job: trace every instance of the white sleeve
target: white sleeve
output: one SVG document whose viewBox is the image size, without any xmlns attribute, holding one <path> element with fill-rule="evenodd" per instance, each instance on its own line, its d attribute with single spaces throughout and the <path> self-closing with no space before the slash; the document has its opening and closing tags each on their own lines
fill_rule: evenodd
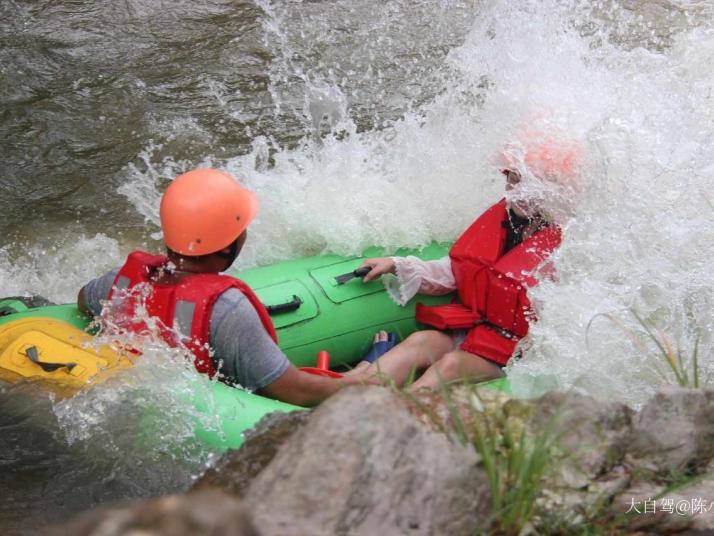
<svg viewBox="0 0 714 536">
<path fill-rule="evenodd" d="M 398 304 L 404 306 L 418 293 L 434 295 L 443 295 L 455 290 L 456 286 L 451 266 L 450 258 L 448 256 L 438 260 L 425 261 L 414 256 L 406 257 L 392 257 L 395 263 L 395 269 L 396 275 L 384 274 L 383 280 L 385 287 L 390 297 Z"/>
</svg>

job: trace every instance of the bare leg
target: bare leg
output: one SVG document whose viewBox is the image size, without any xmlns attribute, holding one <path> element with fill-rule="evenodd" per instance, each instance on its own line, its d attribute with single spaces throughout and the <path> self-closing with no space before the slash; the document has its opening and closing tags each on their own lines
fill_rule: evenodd
<svg viewBox="0 0 714 536">
<path fill-rule="evenodd" d="M 458 379 L 468 379 L 476 381 L 487 381 L 505 376 L 499 366 L 492 362 L 477 355 L 459 350 L 449 352 L 427 369 L 424 374 L 410 387 L 414 390 L 424 387 L 435 388 L 443 383 Z"/>
<path fill-rule="evenodd" d="M 365 370 L 372 364 L 366 361 L 360 361 L 353 369 L 346 372 L 345 375 L 355 375 L 365 371 Z M 373 341 L 375 343 L 388 340 L 388 331 L 381 330 L 375 334 Z"/>
<path fill-rule="evenodd" d="M 379 358 L 376 362 L 362 370 L 366 381 L 370 383 L 379 383 L 379 376 L 385 376 L 392 379 L 396 384 L 401 386 L 414 370 L 422 369 L 437 361 L 453 349 L 453 341 L 449 335 L 435 330 L 426 330 L 413 333 L 402 342 Z"/>
</svg>

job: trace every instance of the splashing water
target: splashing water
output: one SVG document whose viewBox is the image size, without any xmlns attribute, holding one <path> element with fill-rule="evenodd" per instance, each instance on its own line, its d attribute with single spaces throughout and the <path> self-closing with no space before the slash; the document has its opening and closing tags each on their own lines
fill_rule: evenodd
<svg viewBox="0 0 714 536">
<path fill-rule="evenodd" d="M 80 234 L 52 238 L 38 243 L 7 246 L 0 248 L 0 296 L 41 294 L 52 301 L 66 303 L 75 301 L 79 289 L 85 282 L 98 275 L 115 267 L 120 255 L 118 241 L 102 234 L 91 237 Z M 91 265 L 87 263 L 87 259 L 92 259 Z"/>
<path fill-rule="evenodd" d="M 140 352 L 134 367 L 118 371 L 106 380 L 69 396 L 58 385 L 55 392 L 48 393 L 45 386 L 30 381 L 0 387 L 0 405 L 2 412 L 0 442 L 5 468 L 0 478 L 4 489 L 12 489 L 15 500 L 0 507 L 0 521 L 5 527 L 26 530 L 62 520 L 74 513 L 105 502 L 133 497 L 149 497 L 184 489 L 213 463 L 219 450 L 202 443 L 195 435 L 196 426 L 221 434 L 221 424 L 218 416 L 197 409 L 193 402 L 199 398 L 208 409 L 214 405 L 212 381 L 196 372 L 187 350 L 167 347 L 158 334 L 160 327 L 139 308 L 138 317 L 146 321 L 147 333 L 140 335 L 130 335 L 107 315 L 96 321 L 101 330 L 91 344 L 97 348 L 117 341 Z M 29 503 L 42 504 L 42 513 L 27 519 L 22 514 Z"/>
<path fill-rule="evenodd" d="M 3 244 L 0 250 L 0 289 L 4 295 L 39 293 L 58 301 L 71 301 L 85 281 L 119 264 L 131 247 L 159 248 L 158 201 L 166 184 L 174 175 L 200 164 L 224 168 L 259 194 L 261 209 L 237 268 L 326 251 L 352 255 L 371 245 L 414 246 L 433 240 L 453 240 L 475 217 L 504 194 L 497 154 L 528 128 L 557 133 L 582 147 L 577 192 L 551 192 L 565 238 L 555 257 L 557 281 L 545 280 L 530 292 L 540 318 L 531 328 L 524 358 L 507 369 L 516 393 L 534 394 L 546 387 L 573 389 L 639 404 L 668 378 L 664 362 L 629 310 L 661 329 L 687 357 L 698 347 L 703 379 L 712 374 L 713 269 L 705 256 L 714 246 L 714 113 L 710 67 L 714 51 L 714 10 L 709 2 L 530 0 L 388 2 L 358 1 L 282 3 L 260 0 L 237 34 L 234 25 L 219 26 L 208 74 L 193 66 L 181 69 L 181 83 L 172 84 L 165 64 L 153 78 L 145 69 L 134 73 L 134 84 L 121 85 L 122 102 L 141 102 L 150 95 L 156 107 L 141 125 L 142 143 L 129 145 L 130 157 L 113 157 L 111 179 L 101 183 L 104 230 L 98 235 L 88 221 L 68 218 L 54 235 L 30 235 L 20 244 Z M 64 445 L 113 445 L 114 452 L 137 453 L 124 443 L 121 408 L 174 407 L 180 415 L 189 410 L 171 397 L 169 386 L 184 386 L 183 371 L 166 383 L 157 372 L 168 354 L 149 350 L 146 366 L 72 399 L 51 404 L 57 423 L 48 426 Z M 160 437 L 185 436 L 181 416 L 174 425 L 156 424 Z M 129 205 L 136 222 L 129 226 L 107 201 Z M 15 403 L 23 395 L 15 388 L 0 393 L 4 405 Z M 182 57 L 173 45 L 162 52 Z M 94 88 L 80 84 L 91 96 Z"/>
<path fill-rule="evenodd" d="M 571 69 L 581 83 L 574 94 L 586 104 L 579 111 L 586 121 L 588 167 L 583 179 L 585 194 L 578 204 L 577 215 L 565 225 L 565 242 L 557 255 L 558 283 L 545 282 L 531 294 L 540 306 L 540 321 L 532 327 L 528 357 L 511 368 L 511 376 L 516 389 L 526 393 L 537 391 L 536 385 L 580 388 L 592 394 L 640 403 L 663 383 L 673 383 L 673 376 L 657 372 L 667 368 L 653 342 L 647 342 L 630 309 L 659 327 L 690 361 L 697 343 L 704 378 L 714 372 L 712 360 L 712 271 L 701 255 L 711 246 L 712 234 L 708 230 L 714 217 L 710 196 L 714 182 L 712 132 L 711 126 L 711 80 L 701 76 L 714 47 L 711 16 L 696 19 L 699 23 L 668 35 L 669 46 L 660 48 L 629 48 L 585 38 L 581 70 Z M 618 322 L 607 321 L 603 314 L 612 315 Z M 632 344 L 633 338 L 645 344 Z"/>
<path fill-rule="evenodd" d="M 273 168 L 251 170 L 253 155 L 228 160 L 225 166 L 258 192 L 263 202 L 261 218 L 254 226 L 249 263 L 325 250 L 356 254 L 371 243 L 392 247 L 454 237 L 477 214 L 501 195 L 503 184 L 496 165 L 496 153 L 534 121 L 540 131 L 559 131 L 583 146 L 578 198 L 559 200 L 577 215 L 564 222 L 565 241 L 556 258 L 559 283 L 545 282 L 531 294 L 539 306 L 540 320 L 532 329 L 527 357 L 509 370 L 516 392 L 533 395 L 544 387 L 573 388 L 638 404 L 667 379 L 654 372 L 663 363 L 652 343 L 643 352 L 620 327 L 597 318 L 600 313 L 613 315 L 640 339 L 644 336 L 628 309 L 656 323 L 689 356 L 698 340 L 703 376 L 711 374 L 712 270 L 702 256 L 711 246 L 713 168 L 712 83 L 706 69 L 714 44 L 712 11 L 702 4 L 664 8 L 644 3 L 640 14 L 613 3 L 506 2 L 491 4 L 482 11 L 462 46 L 452 51 L 441 75 L 444 89 L 429 102 L 384 130 L 360 132 L 351 124 L 318 145 L 308 142 L 296 149 L 275 149 Z"/>
<path fill-rule="evenodd" d="M 291 2 L 221 3 L 174 3 L 189 17 L 167 20 L 149 30 L 145 21 L 157 16 L 150 3 L 133 0 L 130 13 L 94 20 L 109 5 L 114 13 L 124 8 L 112 2 L 85 14 L 56 1 L 40 12 L 11 3 L 9 21 L 24 21 L 30 41 L 28 56 L 3 62 L 2 72 L 22 77 L 34 70 L 52 78 L 54 66 L 80 74 L 65 87 L 64 79 L 0 88 L 14 111 L 12 144 L 6 145 L 10 174 L 0 176 L 0 192 L 10 191 L 11 206 L 0 217 L 3 228 L 21 228 L 22 241 L 0 243 L 0 295 L 41 294 L 56 301 L 74 301 L 78 289 L 90 279 L 120 264 L 131 247 L 159 249 L 158 204 L 161 193 L 172 177 L 197 165 L 221 166 L 258 193 L 262 206 L 236 268 L 327 251 L 353 255 L 374 244 L 392 248 L 452 239 L 504 192 L 498 153 L 529 129 L 561 136 L 582 148 L 576 189 L 524 192 L 547 199 L 564 231 L 564 243 L 554 257 L 558 281 L 545 280 L 529 293 L 540 317 L 531 327 L 523 359 L 507 367 L 515 392 L 529 396 L 548 388 L 573 389 L 638 405 L 672 376 L 630 310 L 661 330 L 687 358 L 697 346 L 703 379 L 712 376 L 713 270 L 706 256 L 714 247 L 714 112 L 710 71 L 714 48 L 714 10 L 709 2 L 697 1 L 467 0 Z M 70 399 L 55 400 L 30 385 L 0 386 L 3 446 L 4 486 L 20 497 L 0 512 L 9 527 L 32 501 L 46 505 L 45 523 L 91 504 L 182 489 L 212 458 L 212 451 L 191 441 L 194 409 L 185 393 L 211 389 L 166 346 L 145 341 L 138 366 Z M 105 50 L 77 29 L 88 22 L 120 50 Z M 45 59 L 45 33 L 66 43 Z M 177 31 L 198 56 L 194 64 L 174 38 Z M 38 215 L 26 225 L 21 217 L 27 210 L 27 200 Z M 54 192 L 46 205 L 38 204 L 47 190 Z M 70 505 L 52 497 L 76 497 Z M 39 114 L 25 121 L 26 108 Z"/>
<path fill-rule="evenodd" d="M 555 129 L 583 146 L 578 198 L 559 199 L 577 215 L 564 222 L 565 241 L 557 256 L 558 284 L 546 282 L 531 294 L 540 307 L 540 320 L 531 331 L 529 356 L 509 371 L 518 390 L 528 391 L 535 377 L 552 376 L 560 387 L 579 386 L 587 391 L 639 401 L 663 380 L 650 374 L 656 355 L 635 349 L 620 328 L 593 317 L 600 313 L 613 314 L 637 332 L 628 308 L 654 321 L 690 354 L 698 336 L 702 357 L 710 352 L 710 273 L 702 255 L 709 247 L 712 174 L 711 81 L 706 68 L 713 49 L 712 9 L 707 3 L 529 2 L 492 2 L 467 10 L 467 3 L 451 3 L 436 24 L 445 36 L 428 31 L 427 14 L 411 15 L 402 3 L 367 15 L 371 2 L 336 3 L 320 11 L 315 5 L 262 3 L 263 42 L 273 56 L 269 73 L 272 105 L 287 130 L 304 132 L 298 144 L 282 144 L 274 136 L 254 136 L 249 153 L 226 159 L 203 153 L 192 161 L 165 156 L 163 147 L 148 144 L 138 164 L 124 168 L 125 181 L 118 189 L 145 219 L 148 235 L 158 239 L 158 201 L 167 179 L 194 165 L 219 165 L 259 193 L 262 208 L 237 268 L 326 251 L 354 254 L 375 243 L 390 248 L 453 238 L 479 213 L 503 194 L 503 182 L 497 168 L 497 153 L 535 120 L 541 130 Z M 47 291 L 53 276 L 40 278 L 4 259 L 3 272 L 12 274 L 6 293 Z M 402 110 L 402 117 L 387 123 L 364 112 L 389 95 L 398 103 L 383 110 Z M 452 45 L 462 39 L 440 66 L 422 47 Z M 417 93 L 390 92 L 395 81 L 415 83 Z M 119 264 L 123 255 L 110 246 L 107 264 Z M 81 239 L 89 249 L 112 238 Z M 84 271 L 66 285 L 82 286 L 88 274 Z M 343 35 L 335 31 L 338 20 L 351 20 Z M 409 25 L 424 32 L 423 39 L 403 30 Z M 53 257 L 49 273 L 66 267 Z M 409 49 L 422 61 L 404 62 Z M 70 288 L 50 295 L 67 300 Z M 388 62 L 389 50 L 403 61 Z"/>
</svg>

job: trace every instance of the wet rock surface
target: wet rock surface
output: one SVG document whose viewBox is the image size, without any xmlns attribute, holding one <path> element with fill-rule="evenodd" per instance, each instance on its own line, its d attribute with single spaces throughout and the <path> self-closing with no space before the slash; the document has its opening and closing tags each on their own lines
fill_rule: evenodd
<svg viewBox="0 0 714 536">
<path fill-rule="evenodd" d="M 67 524 L 49 529 L 44 533 L 48 536 L 118 536 L 122 535 L 145 536 L 190 536 L 201 534 L 216 536 L 259 536 L 259 532 L 255 529 L 248 510 L 233 498 L 218 491 L 206 491 L 189 495 L 173 495 L 153 500 L 108 508 L 101 508 L 82 515 Z"/>
<path fill-rule="evenodd" d="M 644 467 L 661 474 L 684 470 L 689 467 L 704 465 L 714 457 L 714 391 L 690 390 L 670 388 L 658 393 L 646 404 L 633 423 L 632 443 L 629 452 L 633 459 L 633 464 Z"/>
<path fill-rule="evenodd" d="M 533 420 L 529 425 L 533 432 L 550 428 L 558 438 L 559 450 L 565 454 L 559 468 L 559 478 L 562 483 L 574 488 L 585 486 L 593 479 L 608 472 L 623 460 L 631 438 L 632 410 L 622 403 L 598 400 L 591 397 L 577 394 L 552 393 L 546 395 L 534 402 Z"/>
<path fill-rule="evenodd" d="M 205 490 L 219 490 L 238 498 L 242 497 L 251 480 L 259 474 L 273 459 L 284 442 L 292 436 L 294 432 L 307 422 L 311 412 L 305 411 L 287 413 L 277 412 L 268 415 L 259 422 L 255 429 L 248 433 L 245 441 L 240 449 L 228 451 L 215 466 L 208 470 L 204 476 L 199 479 L 188 493 L 193 493 Z"/>
<path fill-rule="evenodd" d="M 403 398 L 385 388 L 351 388 L 343 391 L 315 410 L 308 423 L 285 443 L 275 458 L 248 488 L 246 501 L 262 533 L 266 535 L 408 534 L 472 534 L 482 527 L 490 509 L 489 490 L 485 474 L 472 447 L 462 445 L 423 425 L 409 409 Z"/>
<path fill-rule="evenodd" d="M 630 530 L 637 530 L 651 534 L 673 534 L 687 530 L 681 534 L 714 534 L 714 461 L 710 460 L 706 468 L 692 469 L 687 473 L 671 473 L 665 477 L 657 477 L 637 466 L 633 467 L 634 473 L 631 485 L 613 498 L 611 509 L 612 515 L 619 519 L 620 525 Z"/>
<path fill-rule="evenodd" d="M 443 392 L 397 393 L 382 387 L 347 388 L 313 411 L 270 415 L 252 432 L 241 450 L 230 452 L 186 494 L 88 514 L 63 527 L 64 533 L 91 534 L 169 533 L 254 534 L 271 535 L 472 534 L 487 530 L 493 518 L 490 482 L 469 435 L 476 429 L 496 431 L 508 427 L 513 437 L 547 434 L 556 439 L 550 456 L 551 466 L 544 481 L 534 525 L 551 522 L 551 534 L 569 534 L 584 526 L 596 526 L 610 534 L 714 534 L 714 428 L 713 391 L 666 389 L 656 395 L 639 413 L 618 402 L 598 400 L 585 395 L 552 393 L 531 401 L 515 400 L 503 394 L 466 386 Z M 202 518 L 205 504 L 210 503 L 211 519 Z"/>
<path fill-rule="evenodd" d="M 666 388 L 658 393 L 637 413 L 621 404 L 575 395 L 549 394 L 533 402 L 537 406 L 531 426 L 542 430 L 546 423 L 542 419 L 549 415 L 556 415 L 555 426 L 559 439 L 555 472 L 545 487 L 543 509 L 554 514 L 572 528 L 584 523 L 598 522 L 614 534 L 714 534 L 714 407 L 712 403 L 714 392 L 679 388 Z"/>
<path fill-rule="evenodd" d="M 552 469 L 545 482 L 540 506 L 542 510 L 556 512 L 562 522 L 576 526 L 598 515 L 602 502 L 629 486 L 630 476 L 622 465 L 631 436 L 632 410 L 623 404 L 600 400 L 575 393 L 550 393 L 532 402 L 532 418 L 526 423 L 530 434 L 549 433 L 555 438 L 555 447 L 552 452 Z"/>
</svg>

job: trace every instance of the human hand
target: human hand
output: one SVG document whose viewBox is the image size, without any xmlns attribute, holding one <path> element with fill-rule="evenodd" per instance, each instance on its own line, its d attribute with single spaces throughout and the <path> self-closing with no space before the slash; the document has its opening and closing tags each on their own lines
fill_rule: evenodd
<svg viewBox="0 0 714 536">
<path fill-rule="evenodd" d="M 369 267 L 370 271 L 364 276 L 363 281 L 365 283 L 369 282 L 387 273 L 395 274 L 395 262 L 389 257 L 384 257 L 382 258 L 370 258 L 365 260 L 360 266 L 360 268 Z"/>
</svg>

